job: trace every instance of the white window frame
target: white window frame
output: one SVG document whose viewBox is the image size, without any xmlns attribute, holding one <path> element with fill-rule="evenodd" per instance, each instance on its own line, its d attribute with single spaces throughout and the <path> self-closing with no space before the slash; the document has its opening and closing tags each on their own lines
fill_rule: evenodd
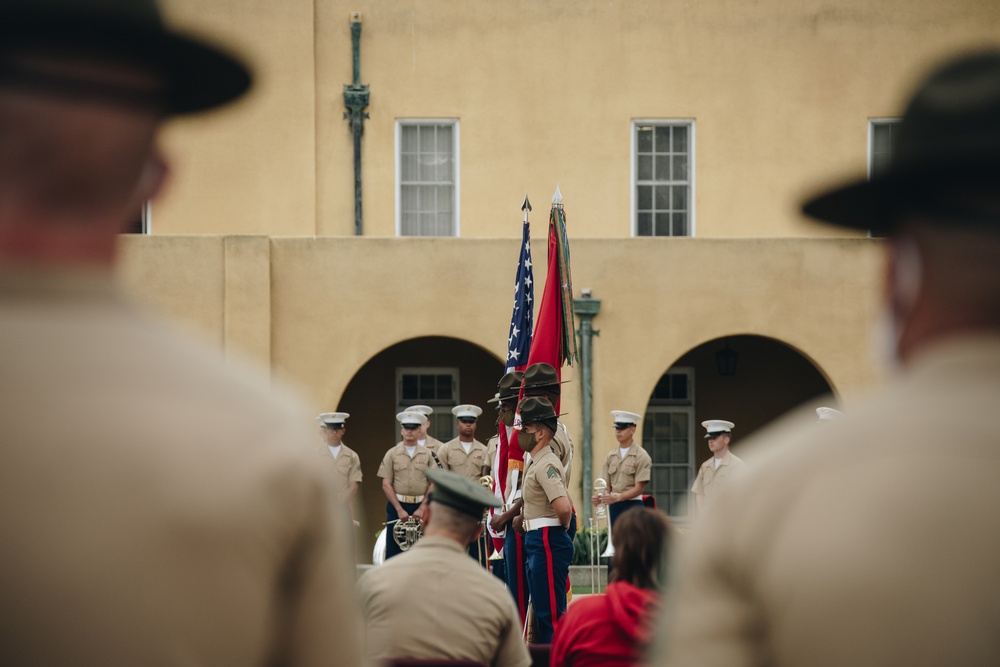
<svg viewBox="0 0 1000 667">
<path fill-rule="evenodd" d="M 460 123 L 458 118 L 409 118 L 395 120 L 395 233 L 397 237 L 403 236 L 401 230 L 401 136 L 403 126 L 426 125 L 449 125 L 453 126 L 454 184 L 454 199 L 453 203 L 454 219 L 454 232 L 453 237 L 460 237 L 460 161 Z M 450 238 L 448 237 L 428 237 L 432 238 Z"/>
<path fill-rule="evenodd" d="M 686 125 L 689 130 L 689 162 L 688 166 L 689 178 L 689 217 L 688 222 L 689 234 L 685 238 L 696 236 L 696 141 L 696 121 L 692 118 L 658 119 L 642 118 L 632 120 L 630 126 L 630 209 L 631 213 L 630 232 L 632 237 L 638 237 L 637 230 L 638 223 L 637 198 L 637 125 L 649 125 L 669 126 Z M 644 238 L 658 238 L 656 237 L 640 237 Z"/>
<path fill-rule="evenodd" d="M 460 369 L 456 367 L 396 367 L 396 404 L 398 412 L 411 405 L 420 404 L 427 405 L 434 408 L 434 416 L 445 415 L 445 411 L 439 412 L 437 408 L 447 408 L 447 420 L 451 425 L 452 438 L 455 437 L 455 429 L 454 420 L 450 415 L 451 408 L 459 404 L 460 390 Z M 451 400 L 437 399 L 433 400 L 415 399 L 405 399 L 402 395 L 402 380 L 405 375 L 452 375 L 452 396 Z"/>
</svg>

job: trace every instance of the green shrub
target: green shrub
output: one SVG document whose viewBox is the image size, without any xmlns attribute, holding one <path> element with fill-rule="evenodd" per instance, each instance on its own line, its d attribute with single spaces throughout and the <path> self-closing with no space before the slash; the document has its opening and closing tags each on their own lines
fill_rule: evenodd
<svg viewBox="0 0 1000 667">
<path fill-rule="evenodd" d="M 593 530 L 589 528 L 579 529 L 575 536 L 574 541 L 574 550 L 571 565 L 587 566 L 591 565 L 591 551 Z M 598 535 L 599 539 L 598 554 L 603 553 L 607 546 L 608 540 L 608 533 L 606 529 L 601 529 Z M 599 558 L 599 564 L 603 565 L 607 565 L 609 558 Z"/>
</svg>

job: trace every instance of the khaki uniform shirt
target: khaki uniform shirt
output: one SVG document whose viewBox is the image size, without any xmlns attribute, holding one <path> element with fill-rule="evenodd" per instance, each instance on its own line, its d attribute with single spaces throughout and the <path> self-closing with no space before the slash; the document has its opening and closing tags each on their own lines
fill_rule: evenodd
<svg viewBox="0 0 1000 667">
<path fill-rule="evenodd" d="M 559 420 L 557 428 L 550 446 L 561 462 L 561 469 L 566 487 L 569 488 L 572 469 L 572 461 L 574 452 L 572 440 L 565 425 Z M 515 432 L 515 441 L 513 445 L 517 447 L 516 436 Z"/>
<path fill-rule="evenodd" d="M 556 455 L 549 446 L 542 450 L 537 459 L 532 457 L 526 466 L 522 491 L 523 504 L 522 514 L 527 520 L 542 518 L 559 518 L 550 502 L 559 497 L 568 495 L 561 473 L 561 463 Z"/>
<path fill-rule="evenodd" d="M 388 450 L 378 468 L 377 476 L 384 479 L 389 479 L 395 493 L 408 496 L 417 496 L 424 495 L 428 486 L 428 482 L 424 472 L 429 467 L 436 467 L 430 451 L 425 447 L 417 445 L 412 458 L 408 455 L 402 442 Z"/>
<path fill-rule="evenodd" d="M 960 665 L 981 667 L 1000 665 L 998 564 L 1000 560 L 1000 424 L 994 416 L 1000 403 L 1000 335 L 958 337 L 922 349 L 886 388 L 851 402 L 843 419 L 819 425 L 811 406 L 741 444 L 747 469 L 717 496 L 679 546 L 680 560 L 670 568 L 675 587 L 667 593 L 674 613 L 665 615 L 660 632 L 674 651 L 669 662 L 661 652 L 654 665 L 859 667 Z"/>
<path fill-rule="evenodd" d="M 523 639 L 520 619 L 512 597 L 503 584 L 469 556 L 459 543 L 447 537 L 425 536 L 409 550 L 362 575 L 357 584 L 358 597 L 367 628 L 368 656 L 374 660 L 395 657 L 426 659 L 471 660 L 500 667 L 526 667 L 532 663 Z"/>
<path fill-rule="evenodd" d="M 437 439 L 433 437 L 428 435 L 423 444 L 426 447 L 432 451 L 437 455 L 444 443 Z"/>
<path fill-rule="evenodd" d="M 495 435 L 489 439 L 486 446 L 487 450 L 487 461 L 490 467 L 490 475 L 496 479 L 496 472 L 495 462 L 496 464 L 497 451 L 499 448 L 499 435 Z"/>
<path fill-rule="evenodd" d="M 714 457 L 709 459 L 702 464 L 691 490 L 695 495 L 704 495 L 706 501 L 712 499 L 722 488 L 726 486 L 731 478 L 739 475 L 744 465 L 744 461 L 734 455 L 728 450 L 723 457 L 717 469 L 714 463 Z"/>
<path fill-rule="evenodd" d="M 603 468 L 602 475 L 609 485 L 608 491 L 621 493 L 632 488 L 639 482 L 649 482 L 651 473 L 651 457 L 644 449 L 633 441 L 630 446 L 624 459 L 620 455 L 619 448 L 614 449 L 606 457 Z"/>
<path fill-rule="evenodd" d="M 183 336 L 127 301 L 104 274 L 66 271 L 62 276 L 0 270 L 0 515 L 2 550 L 0 573 L 0 651 L 4 664 L 126 666 L 175 664 L 243 667 L 268 664 L 301 665 L 355 664 L 363 658 L 360 617 L 342 602 L 353 588 L 353 562 L 345 514 L 337 501 L 328 462 L 315 444 L 312 414 L 287 395 L 271 388 L 268 379 Z"/>
<path fill-rule="evenodd" d="M 351 484 L 356 482 L 361 483 L 363 475 L 362 475 L 360 459 L 357 453 L 345 445 L 341 443 L 339 455 L 334 459 L 329 446 L 326 446 L 327 453 L 333 462 L 333 467 L 339 488 L 346 489 Z"/>
<path fill-rule="evenodd" d="M 449 470 L 478 482 L 479 478 L 489 472 L 490 465 L 486 445 L 474 439 L 468 455 L 465 451 L 459 439 L 455 438 L 442 446 L 439 452 L 439 459 L 444 469 Z"/>
</svg>

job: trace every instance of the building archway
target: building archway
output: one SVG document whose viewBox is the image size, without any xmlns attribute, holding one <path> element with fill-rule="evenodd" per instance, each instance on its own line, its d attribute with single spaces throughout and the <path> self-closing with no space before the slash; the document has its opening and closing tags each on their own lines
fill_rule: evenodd
<svg viewBox="0 0 1000 667">
<path fill-rule="evenodd" d="M 688 493 L 699 466 L 711 455 L 702 440 L 704 433 L 699 424 L 706 419 L 724 419 L 734 422 L 732 450 L 738 455 L 740 443 L 755 431 L 799 405 L 834 393 L 834 389 L 821 369 L 803 353 L 782 341 L 758 335 L 735 335 L 711 340 L 691 349 L 675 361 L 661 377 L 651 392 L 642 425 L 643 446 L 653 459 L 653 469 L 648 491 L 656 497 L 658 506 L 679 520 L 688 518 Z"/>
<path fill-rule="evenodd" d="M 486 401 L 495 395 L 497 382 L 504 373 L 503 362 L 487 350 L 466 341 L 448 337 L 434 336 L 406 340 L 385 349 L 368 360 L 355 374 L 345 389 L 337 409 L 349 413 L 344 441 L 359 454 L 364 478 L 358 496 L 353 503 L 355 518 L 361 525 L 355 530 L 357 562 L 370 563 L 375 537 L 385 520 L 385 498 L 377 472 L 381 461 L 387 450 L 400 440 L 399 426 L 394 415 L 405 405 L 428 404 L 436 408 L 432 426 L 438 439 L 450 439 L 454 423 L 449 408 L 458 403 L 471 403 L 483 408 L 484 412 L 477 427 L 476 438 L 485 443 L 495 432 L 495 412 Z"/>
</svg>

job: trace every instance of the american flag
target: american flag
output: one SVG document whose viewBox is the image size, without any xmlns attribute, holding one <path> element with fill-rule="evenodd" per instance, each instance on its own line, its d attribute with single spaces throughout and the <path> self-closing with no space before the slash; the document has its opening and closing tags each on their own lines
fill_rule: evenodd
<svg viewBox="0 0 1000 667">
<path fill-rule="evenodd" d="M 533 270 L 531 258 L 529 224 L 526 219 L 523 224 L 522 241 L 514 291 L 514 303 L 508 341 L 508 354 L 505 373 L 523 369 L 527 364 L 531 342 L 533 326 Z"/>
</svg>

